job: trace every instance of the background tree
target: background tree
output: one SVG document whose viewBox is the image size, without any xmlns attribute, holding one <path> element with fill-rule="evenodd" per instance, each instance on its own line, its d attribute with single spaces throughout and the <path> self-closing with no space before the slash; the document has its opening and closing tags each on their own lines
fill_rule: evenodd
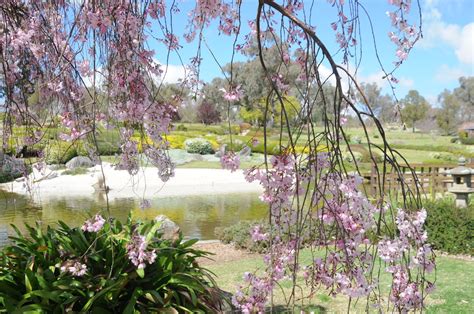
<svg viewBox="0 0 474 314">
<path fill-rule="evenodd" d="M 376 116 L 382 123 L 386 123 L 393 120 L 396 114 L 395 109 L 394 103 L 392 99 L 389 95 L 381 95 L 381 88 L 375 83 L 362 83 L 361 88 L 367 100 L 368 104 Z M 358 93 L 357 98 L 360 103 L 363 103 L 360 93 Z M 365 110 L 367 111 L 367 107 Z"/>
<path fill-rule="evenodd" d="M 414 90 L 410 90 L 406 96 L 401 100 L 403 106 L 402 113 L 402 119 L 406 122 L 409 127 L 412 127 L 412 132 L 415 132 L 415 123 L 425 118 L 430 108 L 430 106 L 423 96 L 420 95 L 418 91 Z"/>
<path fill-rule="evenodd" d="M 246 109 L 245 107 L 240 110 L 240 116 L 245 122 L 256 125 L 262 126 L 265 121 L 264 119 L 265 113 L 266 103 L 266 99 L 262 98 L 250 109 Z M 298 116 L 301 110 L 301 105 L 299 101 L 296 97 L 287 95 L 283 97 L 283 106 L 286 112 L 286 116 L 291 124 L 293 123 Z M 272 116 L 272 121 L 278 125 L 282 125 L 282 119 L 286 119 L 282 114 L 282 105 L 278 101 L 274 99 L 269 100 L 273 103 L 268 106 L 267 116 Z"/>
<path fill-rule="evenodd" d="M 445 135 L 449 135 L 455 133 L 457 129 L 459 123 L 458 116 L 460 105 L 459 99 L 452 93 L 446 90 L 438 96 L 438 100 L 441 106 L 436 116 L 436 120 L 439 127 Z"/>
<path fill-rule="evenodd" d="M 220 113 L 217 109 L 216 106 L 206 100 L 204 100 L 198 105 L 197 110 L 197 117 L 200 123 L 202 123 L 208 125 L 217 123 L 221 121 L 221 118 Z"/>
<path fill-rule="evenodd" d="M 460 86 L 454 89 L 453 93 L 459 101 L 459 116 L 461 122 L 472 121 L 474 118 L 474 77 L 460 77 L 459 80 L 459 84 Z"/>
</svg>

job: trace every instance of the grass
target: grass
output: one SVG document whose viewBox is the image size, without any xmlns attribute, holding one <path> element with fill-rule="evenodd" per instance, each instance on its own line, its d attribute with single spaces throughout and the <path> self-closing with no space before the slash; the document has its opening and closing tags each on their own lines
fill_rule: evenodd
<svg viewBox="0 0 474 314">
<path fill-rule="evenodd" d="M 452 257 L 441 256 L 437 258 L 436 287 L 438 288 L 426 298 L 427 313 L 474 313 L 474 301 L 471 296 L 474 296 L 474 261 L 463 260 Z M 234 292 L 238 285 L 242 283 L 242 277 L 245 272 L 251 272 L 264 267 L 263 263 L 261 258 L 257 257 L 222 263 L 215 265 L 209 266 L 209 269 L 217 275 L 217 281 L 220 287 L 227 291 Z M 307 302 L 301 307 L 306 311 L 313 311 L 316 313 L 322 313 L 329 312 L 333 313 L 346 312 L 348 305 L 348 298 L 341 296 L 334 297 L 328 296 L 327 292 L 321 290 L 314 295 L 312 299 L 304 301 Z M 275 304 L 279 310 L 284 311 L 285 299 L 281 290 L 276 290 L 274 297 Z M 365 312 L 365 299 L 355 303 L 353 299 L 350 312 Z M 311 256 L 308 250 L 304 250 L 300 256 L 303 265 L 311 261 Z M 389 279 L 389 275 L 383 274 L 381 278 L 381 285 L 386 290 L 388 289 Z M 283 282 L 282 287 L 286 294 L 289 294 L 291 286 L 289 282 Z M 304 282 L 298 282 L 303 286 Z"/>
</svg>

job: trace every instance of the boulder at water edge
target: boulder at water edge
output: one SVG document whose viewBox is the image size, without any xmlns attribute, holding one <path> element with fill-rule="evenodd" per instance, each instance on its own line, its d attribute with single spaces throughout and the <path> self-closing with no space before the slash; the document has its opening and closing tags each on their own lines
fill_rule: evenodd
<svg viewBox="0 0 474 314">
<path fill-rule="evenodd" d="M 158 232 L 162 234 L 162 239 L 171 240 L 176 240 L 179 238 L 180 228 L 177 224 L 164 215 L 160 215 L 155 218 L 155 221 L 160 222 L 161 222 L 161 226 L 158 230 Z"/>
<path fill-rule="evenodd" d="M 72 158 L 70 161 L 66 163 L 66 167 L 69 169 L 75 169 L 80 167 L 85 168 L 89 168 L 95 166 L 94 162 L 88 157 L 84 156 L 79 156 Z"/>
</svg>

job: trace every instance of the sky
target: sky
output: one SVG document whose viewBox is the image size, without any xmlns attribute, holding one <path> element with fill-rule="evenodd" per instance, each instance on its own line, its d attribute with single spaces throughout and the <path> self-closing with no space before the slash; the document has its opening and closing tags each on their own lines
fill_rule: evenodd
<svg viewBox="0 0 474 314">
<path fill-rule="evenodd" d="M 408 58 L 394 75 L 401 81 L 396 86 L 395 94 L 399 98 L 403 98 L 410 89 L 417 89 L 431 104 L 436 105 L 438 95 L 445 89 L 451 90 L 458 86 L 458 79 L 462 76 L 474 76 L 474 0 L 420 0 L 422 11 L 423 38 L 417 44 Z M 201 68 L 200 78 L 207 82 L 218 76 L 222 76 L 219 66 L 214 59 L 215 57 L 221 65 L 228 63 L 232 55 L 232 43 L 235 38 L 219 35 L 216 25 L 211 25 L 205 32 L 206 42 L 214 54 L 213 58 L 206 46 L 201 47 L 203 62 Z M 389 40 L 387 33 L 392 30 L 389 19 L 385 12 L 391 9 L 386 0 L 362 0 L 361 2 L 370 14 L 377 43 L 377 49 L 384 65 L 389 69 L 395 59 L 396 46 Z M 375 51 L 367 18 L 361 15 L 361 23 L 363 54 L 362 62 L 358 72 L 358 80 L 371 83 L 376 82 L 386 94 L 391 92 L 388 83 L 382 79 L 383 75 L 375 57 Z M 336 10 L 328 4 L 327 0 L 315 0 L 312 23 L 316 28 L 316 33 L 326 44 L 331 51 L 338 51 L 334 32 L 329 25 L 336 20 Z M 183 75 L 182 63 L 186 64 L 196 53 L 197 44 L 187 44 L 181 37 L 182 47 L 179 58 L 176 54 L 170 55 L 168 72 L 165 81 L 174 82 Z M 193 7 L 195 2 L 190 0 L 177 0 L 183 11 L 172 15 L 175 34 L 183 34 L 187 22 L 186 13 Z M 243 0 L 242 11 L 243 20 L 242 33 L 237 42 L 243 42 L 243 36 L 249 32 L 246 21 L 254 18 L 258 0 Z M 162 63 L 166 63 L 166 50 L 163 45 L 150 40 L 149 44 L 155 50 L 157 60 Z M 412 21 L 418 21 L 416 7 L 416 0 L 413 0 Z M 244 56 L 236 54 L 235 60 L 240 61 L 246 60 Z M 342 62 L 341 57 L 336 55 L 335 60 Z"/>
</svg>

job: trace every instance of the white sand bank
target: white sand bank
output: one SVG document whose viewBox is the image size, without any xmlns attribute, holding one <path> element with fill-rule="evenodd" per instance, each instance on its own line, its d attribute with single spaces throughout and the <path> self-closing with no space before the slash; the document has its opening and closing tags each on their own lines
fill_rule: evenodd
<svg viewBox="0 0 474 314">
<path fill-rule="evenodd" d="M 205 194 L 214 194 L 256 192 L 263 191 L 258 183 L 247 183 L 241 170 L 233 173 L 227 170 L 217 169 L 175 169 L 175 176 L 165 183 L 159 179 L 156 168 L 142 168 L 136 176 L 130 176 L 127 171 L 114 169 L 110 164 L 104 162 L 103 166 L 107 185 L 110 189 L 109 194 L 109 199 L 131 197 L 150 198 Z M 0 184 L 0 189 L 21 194 L 29 194 L 35 199 L 46 199 L 57 196 L 89 196 L 97 193 L 93 186 L 101 175 L 100 167 L 89 168 L 89 173 L 81 175 L 61 175 L 61 171 L 46 170 L 45 174 L 41 174 L 35 171 L 29 176 L 28 181 L 21 179 L 8 183 Z"/>
</svg>

